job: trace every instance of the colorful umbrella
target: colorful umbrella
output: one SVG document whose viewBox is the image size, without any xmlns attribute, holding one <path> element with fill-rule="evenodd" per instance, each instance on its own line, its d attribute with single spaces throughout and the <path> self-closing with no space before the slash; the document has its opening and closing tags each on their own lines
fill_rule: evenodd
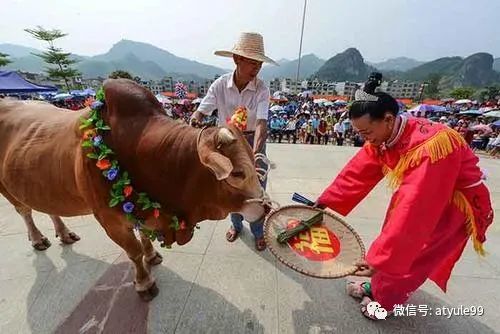
<svg viewBox="0 0 500 334">
<path fill-rule="evenodd" d="M 493 117 L 500 118 L 500 110 L 493 110 L 491 111 L 490 111 L 484 114 L 485 117 Z"/>
</svg>

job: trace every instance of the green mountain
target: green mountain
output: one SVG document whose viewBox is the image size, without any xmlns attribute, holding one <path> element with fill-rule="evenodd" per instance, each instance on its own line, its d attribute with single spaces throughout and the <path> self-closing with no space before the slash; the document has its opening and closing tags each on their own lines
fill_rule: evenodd
<svg viewBox="0 0 500 334">
<path fill-rule="evenodd" d="M 278 61 L 280 66 L 267 65 L 262 68 L 260 75 L 263 79 L 267 81 L 271 80 L 275 78 L 296 78 L 297 73 L 298 59 L 290 61 L 290 60 L 283 59 Z M 301 57 L 300 72 L 300 77 L 301 79 L 309 77 L 319 70 L 319 69 L 326 61 L 322 59 L 313 54 L 309 54 Z"/>
<path fill-rule="evenodd" d="M 500 73 L 493 70 L 493 64 L 494 60 L 492 55 L 487 53 L 476 53 L 464 59 L 458 68 L 455 68 L 441 79 L 440 84 L 443 88 L 464 87 L 484 87 L 491 84 L 500 83 Z"/>
<path fill-rule="evenodd" d="M 414 59 L 405 57 L 396 57 L 398 58 L 394 58 L 381 62 L 375 63 L 367 62 L 367 64 L 376 68 L 381 71 L 398 71 L 402 72 L 410 70 L 420 65 L 424 64 L 424 62 L 418 61 Z"/>
<path fill-rule="evenodd" d="M 117 43 L 105 54 L 92 57 L 91 60 L 96 61 L 115 62 L 128 64 L 130 60 L 130 56 L 133 55 L 132 61 L 131 65 L 137 66 L 136 61 L 143 62 L 144 69 L 140 66 L 136 70 L 144 70 L 143 77 L 149 77 L 155 74 L 151 70 L 155 67 L 150 63 L 156 63 L 162 69 L 164 73 L 169 73 L 174 72 L 181 73 L 194 74 L 206 78 L 212 78 L 216 75 L 219 75 L 227 72 L 226 70 L 213 66 L 204 64 L 176 56 L 169 52 L 149 44 L 127 40 L 122 40 Z"/>
<path fill-rule="evenodd" d="M 499 72 L 500 72 L 500 58 L 496 58 L 494 61 L 493 65 L 493 69 Z"/>
<path fill-rule="evenodd" d="M 39 52 L 39 50 L 29 47 L 18 45 L 6 43 L 2 43 L 1 45 L 0 43 L 0 52 L 8 54 L 11 58 L 19 58 L 29 56 L 32 54 L 30 53 L 35 53 Z"/>
<path fill-rule="evenodd" d="M 370 73 L 376 69 L 366 64 L 360 52 L 354 48 L 350 48 L 338 54 L 326 61 L 324 65 L 313 75 L 321 80 L 336 81 L 342 82 L 343 81 L 364 82 Z"/>
<path fill-rule="evenodd" d="M 204 64 L 176 56 L 166 51 L 146 43 L 123 40 L 114 45 L 107 53 L 91 57 L 85 57 L 77 55 L 72 56 L 81 61 L 74 66 L 82 73 L 85 78 L 107 77 L 112 72 L 119 69 L 128 71 L 134 75 L 138 76 L 144 79 L 160 79 L 166 76 L 173 76 L 174 78 L 183 77 L 200 78 L 200 80 L 213 77 L 227 72 L 228 71 L 214 66 Z M 0 44 L 0 52 L 9 54 L 12 61 L 5 69 L 28 71 L 29 72 L 42 72 L 45 66 L 41 59 L 31 54 L 33 52 L 38 53 L 42 51 L 10 44 Z"/>
<path fill-rule="evenodd" d="M 442 58 L 426 63 L 415 68 L 400 75 L 401 79 L 413 81 L 426 81 L 432 76 L 441 76 L 439 84 L 441 89 L 449 89 L 457 87 L 482 87 L 500 82 L 500 73 L 493 71 L 493 56 L 487 53 L 476 53 L 464 59 L 460 57 L 448 57 Z"/>
<path fill-rule="evenodd" d="M 459 69 L 463 61 L 462 57 L 445 57 L 423 64 L 412 69 L 406 72 L 402 75 L 404 79 L 412 81 L 422 81 L 427 80 L 429 76 L 433 74 L 448 75 Z"/>
</svg>

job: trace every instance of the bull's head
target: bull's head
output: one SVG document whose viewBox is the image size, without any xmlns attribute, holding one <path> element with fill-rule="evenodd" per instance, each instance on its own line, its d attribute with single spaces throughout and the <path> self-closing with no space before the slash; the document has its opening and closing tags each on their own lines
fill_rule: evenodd
<svg viewBox="0 0 500 334">
<path fill-rule="evenodd" d="M 251 148 L 240 131 L 233 127 L 220 127 L 216 131 L 206 135 L 200 133 L 197 145 L 198 153 L 201 163 L 209 169 L 219 183 L 217 192 L 226 197 L 225 203 L 227 203 L 226 209 L 229 212 L 240 212 L 248 222 L 252 222 L 257 220 L 265 214 L 265 209 L 261 203 L 247 203 L 246 200 L 259 198 L 264 194 L 255 168 L 254 156 Z M 224 218 L 228 212 L 221 212 L 220 218 Z"/>
</svg>

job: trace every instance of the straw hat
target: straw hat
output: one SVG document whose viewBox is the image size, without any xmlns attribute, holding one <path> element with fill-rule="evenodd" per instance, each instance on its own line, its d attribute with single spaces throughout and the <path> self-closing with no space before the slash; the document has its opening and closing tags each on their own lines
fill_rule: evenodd
<svg viewBox="0 0 500 334">
<path fill-rule="evenodd" d="M 234 54 L 247 58 L 279 66 L 279 64 L 270 58 L 265 55 L 263 38 L 261 34 L 256 33 L 252 33 L 244 32 L 240 36 L 237 42 L 231 51 L 222 50 L 214 51 L 215 55 L 226 57 L 233 57 Z"/>
</svg>

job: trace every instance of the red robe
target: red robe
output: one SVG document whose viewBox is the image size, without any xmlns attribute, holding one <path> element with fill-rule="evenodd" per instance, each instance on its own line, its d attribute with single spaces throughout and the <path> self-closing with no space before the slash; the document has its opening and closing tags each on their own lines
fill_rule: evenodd
<svg viewBox="0 0 500 334">
<path fill-rule="evenodd" d="M 454 265 L 461 255 L 469 237 L 473 240 L 474 248 L 484 256 L 482 244 L 486 239 L 485 233 L 493 218 L 489 192 L 481 181 L 482 173 L 477 165 L 479 160 L 457 132 L 439 123 L 433 123 L 425 119 L 409 118 L 401 136 L 391 148 L 379 147 L 367 144 L 356 154 L 319 198 L 318 202 L 343 215 L 347 215 L 373 188 L 386 175 L 391 186 L 396 189 L 391 200 L 380 235 L 375 239 L 367 253 L 366 260 L 376 271 L 372 278 L 372 290 L 375 300 L 389 311 L 396 304 L 403 304 L 410 294 L 430 277 L 444 291 Z"/>
</svg>

